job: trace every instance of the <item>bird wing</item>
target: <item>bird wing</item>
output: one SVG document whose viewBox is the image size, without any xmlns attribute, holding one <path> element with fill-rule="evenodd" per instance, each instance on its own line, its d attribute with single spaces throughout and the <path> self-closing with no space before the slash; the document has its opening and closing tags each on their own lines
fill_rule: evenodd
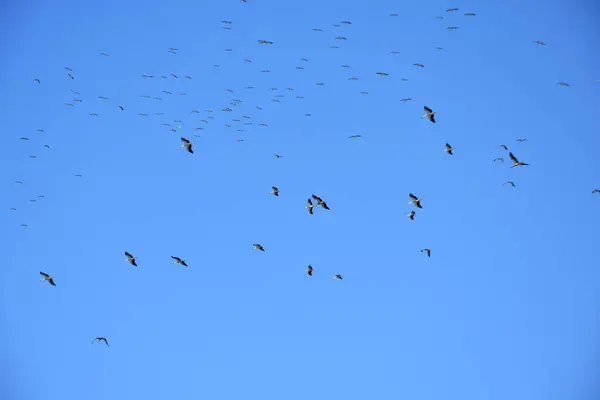
<svg viewBox="0 0 600 400">
<path fill-rule="evenodd" d="M 409 193 L 409 198 L 415 201 L 419 200 L 417 199 L 419 198 L 414 195 L 415 194 Z"/>
<path fill-rule="evenodd" d="M 427 114 L 429 114 L 433 112 L 429 107 L 425 106 L 424 105 L 424 109 Z"/>
<path fill-rule="evenodd" d="M 181 141 L 185 143 L 186 145 L 190 144 L 190 141 L 188 139 L 181 137 Z"/>
<path fill-rule="evenodd" d="M 171 256 L 172 259 L 178 262 L 181 262 L 181 259 L 179 257 Z"/>
<path fill-rule="evenodd" d="M 512 154 L 512 151 L 511 153 L 510 151 L 509 156 L 514 163 L 518 163 L 519 162 L 517 158 Z"/>
<path fill-rule="evenodd" d="M 446 144 L 446 148 L 450 150 L 452 148 L 447 142 Z"/>
<path fill-rule="evenodd" d="M 127 258 L 134 258 L 129 252 L 125 251 L 125 253 L 124 253 Z"/>
<path fill-rule="evenodd" d="M 40 273 L 44 278 L 48 278 L 51 277 L 47 274 L 43 272 L 40 272 Z"/>
<path fill-rule="evenodd" d="M 317 202 L 321 203 L 323 202 L 321 198 L 313 194 L 312 193 L 312 198 L 316 200 Z"/>
</svg>

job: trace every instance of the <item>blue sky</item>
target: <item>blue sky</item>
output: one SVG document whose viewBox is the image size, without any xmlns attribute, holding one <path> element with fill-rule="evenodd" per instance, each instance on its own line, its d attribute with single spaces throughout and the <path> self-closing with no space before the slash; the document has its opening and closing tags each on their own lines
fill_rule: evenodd
<svg viewBox="0 0 600 400">
<path fill-rule="evenodd" d="M 600 280 L 597 231 L 600 215 L 600 172 L 598 127 L 593 115 L 600 105 L 598 7 L 592 1 L 470 2 L 336 2 L 255 0 L 135 2 L 109 0 L 101 3 L 66 1 L 25 1 L 1 7 L 3 133 L 0 137 L 1 235 L 4 251 L 1 297 L 1 397 L 9 399 L 306 399 L 597 399 Z M 319 208 L 310 216 L 303 205 L 313 192 L 327 201 L 330 211 Z M 409 191 L 423 198 L 423 209 L 410 221 Z M 425 104 L 438 112 L 436 125 L 420 118 Z M 512 169 L 502 144 L 528 165 Z M 194 155 L 179 147 L 181 135 L 194 141 Z M 124 250 L 138 257 L 139 269 L 123 262 Z M 54 276 L 56 288 L 40 281 L 39 270 Z M 95 336 L 107 336 L 111 347 L 90 343 Z M 184 258 L 190 267 L 171 264 L 170 255 Z M 453 157 L 443 152 L 446 141 L 456 148 Z M 281 190 L 279 198 L 268 194 L 273 184 Z M 310 263 L 316 269 L 313 278 L 303 272 Z M 252 243 L 261 243 L 267 251 L 253 252 Z M 258 39 L 272 40 L 274 45 L 258 45 Z M 419 251 L 431 247 L 431 259 Z M 330 279 L 339 272 L 344 281 Z"/>
</svg>

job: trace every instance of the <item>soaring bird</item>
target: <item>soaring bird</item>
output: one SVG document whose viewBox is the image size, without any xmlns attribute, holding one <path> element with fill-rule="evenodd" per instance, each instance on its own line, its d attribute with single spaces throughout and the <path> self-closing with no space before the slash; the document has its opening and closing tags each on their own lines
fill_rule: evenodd
<svg viewBox="0 0 600 400">
<path fill-rule="evenodd" d="M 343 280 L 343 275 L 339 274 L 335 274 L 332 279 L 336 279 Z"/>
<path fill-rule="evenodd" d="M 21 137 L 20 140 L 22 140 L 26 141 L 31 140 L 27 137 Z"/>
<path fill-rule="evenodd" d="M 377 75 L 382 76 L 389 76 L 389 74 L 385 72 L 376 72 Z"/>
<path fill-rule="evenodd" d="M 557 82 L 558 85 L 566 87 L 570 87 L 570 84 L 566 82 L 562 81 L 561 82 Z"/>
<path fill-rule="evenodd" d="M 348 137 L 350 138 L 348 139 L 356 139 L 362 137 L 361 135 L 353 135 Z"/>
<path fill-rule="evenodd" d="M 596 193 L 600 193 L 600 189 L 594 189 L 593 191 L 592 189 L 592 194 Z"/>
<path fill-rule="evenodd" d="M 507 151 L 508 151 L 508 147 L 506 145 L 502 144 L 498 146 L 498 147 L 502 148 Z"/>
<path fill-rule="evenodd" d="M 273 186 L 272 187 L 272 191 L 269 193 L 272 194 L 277 197 L 279 196 L 279 189 L 277 187 Z"/>
<path fill-rule="evenodd" d="M 52 276 L 48 275 L 47 273 L 41 272 L 40 271 L 40 275 L 41 275 L 44 277 L 40 280 L 43 281 L 47 281 L 50 285 L 55 286 L 56 286 Z"/>
<path fill-rule="evenodd" d="M 312 215 L 314 211 L 313 211 L 315 206 L 310 198 L 307 201 L 307 206 L 304 207 L 307 208 L 308 212 Z"/>
<path fill-rule="evenodd" d="M 341 24 L 349 25 L 352 24 L 350 21 L 344 20 L 345 21 L 341 21 Z"/>
<path fill-rule="evenodd" d="M 270 45 L 274 43 L 272 41 L 264 40 L 258 40 L 257 42 L 260 44 L 265 44 Z"/>
<path fill-rule="evenodd" d="M 19 184 L 23 184 L 23 181 L 18 180 L 20 181 L 15 181 L 15 183 Z"/>
<path fill-rule="evenodd" d="M 107 57 L 111 55 L 110 54 L 102 52 L 100 54 L 103 56 Z"/>
<path fill-rule="evenodd" d="M 124 107 L 120 105 L 117 107 L 121 108 L 119 109 L 123 111 L 124 109 Z"/>
<path fill-rule="evenodd" d="M 128 262 L 135 267 L 137 267 L 136 258 L 128 252 L 126 250 L 125 253 L 124 253 L 126 257 L 125 262 Z"/>
<path fill-rule="evenodd" d="M 518 160 L 510 151 L 509 156 L 513 162 L 513 165 L 510 167 L 512 168 L 520 166 L 525 166 L 529 165 L 529 164 L 522 162 L 518 161 Z"/>
<path fill-rule="evenodd" d="M 449 155 L 453 155 L 453 150 L 455 150 L 455 148 L 453 148 L 449 145 L 451 144 L 446 143 L 444 151 L 448 153 Z"/>
<path fill-rule="evenodd" d="M 312 276 L 314 270 L 312 266 L 310 264 L 307 269 L 304 271 L 310 276 Z"/>
<path fill-rule="evenodd" d="M 546 45 L 545 42 L 537 40 L 532 42 L 537 45 L 544 46 Z"/>
<path fill-rule="evenodd" d="M 437 112 L 432 111 L 429 107 L 425 106 L 424 107 L 424 111 L 427 113 L 421 117 L 421 119 L 426 117 L 427 118 L 433 123 L 435 123 L 435 115 Z"/>
<path fill-rule="evenodd" d="M 410 218 L 408 219 L 414 220 L 414 218 L 416 214 L 416 212 L 414 211 L 412 211 L 408 214 L 406 215 Z"/>
<path fill-rule="evenodd" d="M 447 27 L 447 30 L 456 30 L 460 27 L 453 26 L 449 26 L 451 27 Z"/>
<path fill-rule="evenodd" d="M 192 143 L 187 139 L 183 137 L 182 136 L 180 140 L 183 142 L 183 145 L 179 147 L 184 148 L 184 147 L 186 148 L 188 152 L 193 154 Z"/>
<path fill-rule="evenodd" d="M 524 142 L 528 140 L 525 138 L 518 138 L 515 140 L 519 143 L 523 143 Z"/>
<path fill-rule="evenodd" d="M 412 98 L 407 97 L 409 98 L 404 98 L 399 101 L 401 101 L 406 103 L 407 102 L 412 100 Z"/>
<path fill-rule="evenodd" d="M 39 84 L 42 82 L 38 79 L 36 78 L 34 79 L 33 80 L 33 81 Z"/>
<path fill-rule="evenodd" d="M 459 10 L 459 8 L 450 8 L 445 11 L 447 12 L 454 12 Z"/>
<path fill-rule="evenodd" d="M 421 199 L 411 193 L 409 193 L 409 198 L 412 200 L 408 203 L 409 205 L 411 204 L 415 205 L 417 208 L 421 208 L 422 209 L 421 203 Z"/>
<path fill-rule="evenodd" d="M 265 251 L 264 247 L 260 244 L 253 244 L 253 250 L 263 251 L 263 252 Z"/>
<path fill-rule="evenodd" d="M 312 200 L 313 198 L 316 202 L 317 200 L 317 205 L 322 207 L 323 208 L 327 210 L 331 210 L 330 209 L 327 205 L 325 201 L 324 201 L 319 197 L 313 194 L 312 195 Z"/>
<path fill-rule="evenodd" d="M 95 344 L 93 343 L 98 342 L 102 341 L 106 343 L 105 344 L 109 347 L 110 347 L 106 338 L 104 337 L 96 337 L 92 342 L 91 344 Z"/>
<path fill-rule="evenodd" d="M 413 65 L 420 68 L 424 68 L 424 65 L 420 63 L 414 63 Z"/>
<path fill-rule="evenodd" d="M 477 14 L 470 12 L 469 13 L 465 13 L 464 16 L 474 16 Z"/>
<path fill-rule="evenodd" d="M 429 248 L 425 248 L 421 250 L 421 252 L 425 252 L 426 253 L 428 257 L 430 257 L 431 251 Z"/>
<path fill-rule="evenodd" d="M 185 266 L 183 267 L 188 267 L 188 266 L 184 260 L 178 257 L 172 256 L 170 257 L 174 260 L 173 263 L 175 264 L 179 264 Z"/>
<path fill-rule="evenodd" d="M 514 182 L 509 180 L 509 181 L 506 182 L 502 185 L 506 185 L 508 184 L 512 186 L 512 187 L 516 187 L 515 186 Z"/>
<path fill-rule="evenodd" d="M 71 79 L 74 80 L 74 79 L 73 75 L 69 73 L 69 74 L 66 75 Z"/>
<path fill-rule="evenodd" d="M 504 159 L 502 157 L 498 157 L 493 160 L 494 162 L 499 161 L 503 163 L 504 161 Z"/>
<path fill-rule="evenodd" d="M 275 157 L 278 159 L 282 158 L 283 156 L 279 154 L 275 154 Z"/>
</svg>

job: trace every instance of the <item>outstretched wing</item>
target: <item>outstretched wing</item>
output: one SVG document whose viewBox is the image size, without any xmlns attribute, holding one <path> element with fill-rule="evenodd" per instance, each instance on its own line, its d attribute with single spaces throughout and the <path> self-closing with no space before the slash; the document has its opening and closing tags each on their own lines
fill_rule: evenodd
<svg viewBox="0 0 600 400">
<path fill-rule="evenodd" d="M 47 278 L 51 277 L 49 275 L 45 273 L 40 271 L 40 273 L 43 277 L 47 279 Z"/>
<path fill-rule="evenodd" d="M 418 196 L 417 198 L 414 194 L 410 193 L 409 194 L 409 198 L 415 201 L 418 201 Z"/>
<path fill-rule="evenodd" d="M 517 158 L 511 153 L 513 152 L 509 152 L 509 156 L 512 161 L 516 164 L 520 163 L 519 162 Z"/>
<path fill-rule="evenodd" d="M 129 252 L 125 251 L 125 253 L 124 253 L 126 257 L 131 259 L 134 258 Z"/>
<path fill-rule="evenodd" d="M 171 256 L 171 258 L 177 262 L 181 262 L 181 259 L 179 257 Z"/>
<path fill-rule="evenodd" d="M 181 137 L 181 141 L 186 145 L 189 145 L 191 143 L 188 139 Z"/>
<path fill-rule="evenodd" d="M 427 114 L 431 114 L 433 112 L 432 109 L 428 108 L 430 107 L 424 106 L 424 109 Z"/>
<path fill-rule="evenodd" d="M 316 200 L 317 202 L 321 203 L 323 202 L 321 198 L 313 194 L 312 193 L 312 198 Z"/>
</svg>

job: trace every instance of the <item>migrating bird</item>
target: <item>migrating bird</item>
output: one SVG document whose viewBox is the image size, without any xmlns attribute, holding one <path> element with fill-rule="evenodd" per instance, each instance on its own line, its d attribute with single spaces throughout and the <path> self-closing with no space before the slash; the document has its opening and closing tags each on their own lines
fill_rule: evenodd
<svg viewBox="0 0 600 400">
<path fill-rule="evenodd" d="M 283 156 L 279 154 L 275 154 L 275 157 L 278 159 L 282 158 Z"/>
<path fill-rule="evenodd" d="M 188 139 L 181 137 L 181 139 L 180 139 L 183 143 L 184 144 L 181 146 L 179 147 L 183 148 L 185 147 L 188 152 L 193 154 L 192 143 Z"/>
<path fill-rule="evenodd" d="M 500 157 L 498 157 L 494 159 L 493 162 L 499 161 L 503 163 L 504 161 L 504 159 Z"/>
<path fill-rule="evenodd" d="M 327 205 L 325 201 L 324 201 L 319 197 L 313 194 L 312 193 L 312 197 L 316 202 L 317 200 L 317 205 L 322 207 L 323 208 L 327 210 L 331 210 L 330 209 Z"/>
<path fill-rule="evenodd" d="M 571 87 L 569 86 L 571 85 L 566 82 L 563 81 L 556 83 L 561 86 L 567 87 Z"/>
<path fill-rule="evenodd" d="M 40 276 L 41 275 L 44 277 L 40 280 L 43 281 L 47 281 L 50 285 L 55 286 L 56 286 L 52 276 L 49 275 L 49 274 L 42 272 L 40 272 Z"/>
<path fill-rule="evenodd" d="M 121 108 L 119 109 L 123 111 L 124 109 L 124 107 L 120 105 L 117 107 Z"/>
<path fill-rule="evenodd" d="M 272 45 L 273 43 L 272 41 L 264 40 L 258 40 L 257 42 L 260 44 Z"/>
<path fill-rule="evenodd" d="M 34 79 L 33 80 L 33 81 L 39 84 L 42 82 L 38 79 L 36 78 Z"/>
<path fill-rule="evenodd" d="M 519 143 L 522 143 L 528 140 L 524 138 L 518 138 L 515 140 Z"/>
<path fill-rule="evenodd" d="M 459 8 L 450 8 L 445 11 L 447 12 L 454 12 L 459 10 Z"/>
<path fill-rule="evenodd" d="M 124 254 L 125 254 L 126 258 L 124 261 L 124 262 L 128 262 L 135 267 L 137 267 L 136 258 L 128 252 L 126 250 Z"/>
<path fill-rule="evenodd" d="M 305 207 L 311 215 L 313 214 L 313 210 L 315 206 L 310 198 L 307 201 L 307 206 L 305 206 Z"/>
<path fill-rule="evenodd" d="M 502 144 L 498 146 L 498 147 L 502 148 L 507 151 L 508 151 L 508 147 L 506 145 Z"/>
<path fill-rule="evenodd" d="M 356 139 L 362 137 L 361 135 L 353 135 L 348 137 L 350 138 L 348 139 Z"/>
<path fill-rule="evenodd" d="M 449 155 L 453 155 L 453 150 L 456 150 L 449 145 L 451 144 L 446 143 L 444 151 L 448 153 Z"/>
<path fill-rule="evenodd" d="M 534 43 L 534 44 L 542 46 L 546 46 L 546 44 L 542 41 L 537 40 L 532 42 Z"/>
<path fill-rule="evenodd" d="M 103 56 L 107 57 L 111 55 L 110 54 L 102 52 L 100 54 Z"/>
<path fill-rule="evenodd" d="M 265 252 L 263 251 L 265 251 L 264 247 L 260 244 L 253 244 L 253 250 L 258 251 L 256 250 L 261 251 Z"/>
<path fill-rule="evenodd" d="M 277 197 L 279 196 L 279 189 L 277 187 L 273 186 L 272 187 L 272 191 L 269 193 L 272 194 Z"/>
<path fill-rule="evenodd" d="M 512 186 L 512 187 L 516 187 L 515 186 L 514 182 L 509 180 L 509 181 L 506 182 L 502 185 L 506 185 L 508 184 Z"/>
<path fill-rule="evenodd" d="M 450 26 L 452 27 L 447 27 L 447 30 L 456 30 L 460 27 Z"/>
<path fill-rule="evenodd" d="M 593 191 L 592 189 L 592 194 L 596 193 L 600 193 L 600 189 L 594 189 Z"/>
<path fill-rule="evenodd" d="M 424 106 L 424 111 L 427 113 L 420 118 L 422 119 L 426 117 L 433 123 L 435 123 L 435 114 L 438 112 L 431 111 L 433 110 L 426 106 Z"/>
<path fill-rule="evenodd" d="M 109 347 L 110 347 L 106 338 L 104 337 L 96 337 L 92 342 L 91 344 L 95 344 L 93 343 L 98 342 L 102 341 L 106 343 L 105 344 Z"/>
<path fill-rule="evenodd" d="M 401 101 L 406 103 L 407 102 L 412 100 L 412 98 L 404 98 L 399 101 Z"/>
<path fill-rule="evenodd" d="M 424 65 L 420 63 L 414 63 L 413 65 L 418 67 L 420 68 L 424 68 Z"/>
<path fill-rule="evenodd" d="M 409 198 L 412 200 L 408 203 L 409 205 L 411 204 L 415 205 L 417 208 L 421 208 L 422 209 L 421 203 L 420 203 L 422 199 L 418 198 L 418 197 L 411 193 L 409 193 Z"/>
<path fill-rule="evenodd" d="M 339 274 L 335 274 L 332 279 L 336 280 L 335 279 L 343 280 L 343 275 Z"/>
<path fill-rule="evenodd" d="M 431 251 L 429 248 L 425 248 L 421 250 L 421 252 L 425 252 L 426 253 L 428 257 L 430 257 Z"/>
<path fill-rule="evenodd" d="M 307 269 L 304 271 L 310 276 L 312 276 L 314 270 L 312 266 L 310 264 Z"/>
<path fill-rule="evenodd" d="M 518 160 L 510 151 L 509 156 L 513 162 L 513 165 L 510 167 L 512 168 L 520 166 L 525 166 L 529 165 L 529 164 L 522 162 L 518 161 Z"/>
<path fill-rule="evenodd" d="M 179 264 L 185 266 L 183 267 L 188 267 L 188 266 L 184 260 L 178 257 L 172 256 L 170 257 L 174 260 L 173 263 L 175 264 Z"/>
<path fill-rule="evenodd" d="M 377 75 L 382 76 L 389 76 L 389 74 L 385 72 L 376 72 Z"/>
<path fill-rule="evenodd" d="M 416 214 L 416 212 L 414 211 L 412 211 L 408 214 L 406 215 L 410 218 L 408 219 L 414 220 L 414 218 Z"/>
<path fill-rule="evenodd" d="M 464 16 L 474 16 L 477 14 L 470 12 L 469 13 L 465 13 Z"/>
</svg>

